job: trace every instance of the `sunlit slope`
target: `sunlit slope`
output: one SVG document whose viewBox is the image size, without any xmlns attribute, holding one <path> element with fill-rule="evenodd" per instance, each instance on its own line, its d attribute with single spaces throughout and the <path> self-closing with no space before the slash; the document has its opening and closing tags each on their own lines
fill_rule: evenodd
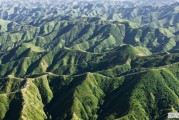
<svg viewBox="0 0 179 120">
<path fill-rule="evenodd" d="M 33 76 L 29 78 L 15 78 L 10 76 L 6 78 L 0 78 L 0 95 L 2 98 L 0 104 L 2 108 L 0 114 L 1 119 L 15 119 L 13 118 L 22 119 L 47 119 L 45 118 L 57 119 L 113 119 L 117 118 L 122 119 L 165 119 L 168 112 L 177 111 L 179 110 L 178 91 L 178 76 L 179 78 L 177 67 L 178 67 L 178 63 L 158 68 L 154 68 L 143 71 L 135 72 L 132 74 L 128 74 L 116 77 L 109 77 L 102 75 L 98 73 L 92 73 L 88 72 L 80 75 L 72 76 L 61 76 L 55 75 L 51 73 L 47 73 L 43 75 L 37 76 Z M 14 115 L 14 109 L 17 112 Z"/>
<path fill-rule="evenodd" d="M 123 20 L 121 21 L 108 21 L 97 18 L 82 18 L 70 21 L 65 21 L 65 20 L 57 22 L 58 21 L 49 22 L 39 27 L 31 27 L 27 29 L 18 30 L 14 32 L 3 32 L 0 37 L 1 40 L 0 43 L 1 48 L 0 49 L 3 52 L 7 51 L 23 43 L 28 43 L 33 44 L 47 50 L 57 50 L 61 48 L 66 47 L 75 49 L 80 50 L 84 50 L 90 52 L 96 52 L 98 53 L 110 50 L 118 46 L 121 46 L 125 44 L 130 44 L 134 46 L 142 46 L 147 48 L 153 52 L 160 52 L 172 50 L 178 48 L 178 39 L 176 39 L 177 34 L 178 33 L 174 34 L 169 30 L 165 28 L 141 27 L 136 24 L 132 22 Z"/>
<path fill-rule="evenodd" d="M 0 58 L 1 62 L 0 67 L 1 73 L 0 71 L 0 76 L 6 76 L 10 75 L 19 76 L 23 77 L 27 75 L 39 74 L 45 72 L 52 72 L 58 74 L 67 74 L 67 75 L 83 73 L 89 71 L 97 71 L 104 70 L 110 68 L 111 68 L 117 65 L 121 65 L 126 63 L 130 64 L 131 59 L 135 58 L 138 56 L 146 56 L 151 54 L 152 53 L 145 48 L 141 47 L 134 47 L 130 45 L 125 45 L 121 47 L 118 47 L 108 52 L 98 54 L 77 50 L 68 49 L 66 48 L 50 52 L 46 52 L 42 49 L 38 47 L 31 44 L 23 44 L 11 50 L 5 54 L 2 54 Z"/>
</svg>

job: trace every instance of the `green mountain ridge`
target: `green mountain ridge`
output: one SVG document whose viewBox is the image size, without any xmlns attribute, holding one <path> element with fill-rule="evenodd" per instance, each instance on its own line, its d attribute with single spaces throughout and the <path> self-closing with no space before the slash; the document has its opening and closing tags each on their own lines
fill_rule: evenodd
<svg viewBox="0 0 179 120">
<path fill-rule="evenodd" d="M 167 117 L 167 113 L 179 109 L 178 107 L 179 103 L 177 94 L 178 74 L 177 70 L 175 71 L 173 70 L 177 68 L 178 63 L 172 65 L 154 69 L 149 69 L 149 70 L 123 76 L 110 78 L 99 74 L 100 73 L 86 73 L 81 75 L 73 76 L 66 76 L 62 77 L 48 73 L 39 77 L 22 79 L 12 78 L 14 77 L 3 78 L 1 82 L 5 80 L 9 83 L 7 83 L 5 89 L 1 88 L 1 96 L 7 96 L 8 98 L 1 102 L 2 103 L 7 102 L 7 100 L 10 96 L 12 102 L 15 101 L 14 105 L 18 105 L 17 99 L 22 99 L 21 103 L 24 109 L 18 110 L 21 119 L 46 119 L 47 117 L 51 117 L 54 119 L 111 119 L 117 118 L 126 119 L 162 119 Z M 10 114 L 11 108 L 11 103 L 9 108 L 5 108 L 4 103 L 3 106 Z M 38 99 L 33 97 L 34 91 L 39 97 Z M 11 81 L 15 87 L 9 87 Z M 30 104 L 34 104 L 35 103 L 39 105 L 35 105 L 31 106 Z M 33 112 L 28 112 L 33 108 Z M 4 116 L 4 111 L 0 113 Z M 69 101 L 64 104 L 65 100 Z M 57 112 L 59 108 L 61 112 Z M 5 79 L 11 80 L 9 82 Z M 10 93 L 6 94 L 8 90 Z M 161 95 L 163 97 L 156 97 Z M 85 90 L 85 93 L 81 92 Z M 151 84 L 153 86 L 148 86 Z M 17 81 L 16 83 L 13 82 Z M 149 96 L 146 98 L 144 97 Z"/>
<path fill-rule="evenodd" d="M 177 36 L 165 28 L 140 27 L 136 24 L 132 22 L 128 21 L 111 21 L 111 22 L 97 18 L 93 18 L 89 19 L 88 18 L 84 19 L 79 19 L 72 21 L 49 22 L 40 27 L 33 27 L 29 29 L 18 32 L 10 33 L 6 32 L 1 34 L 0 39 L 2 40 L 0 43 L 1 47 L 1 51 L 4 52 L 13 48 L 23 43 L 30 43 L 48 50 L 58 50 L 59 48 L 66 47 L 75 49 L 84 50 L 90 52 L 96 52 L 98 53 L 109 50 L 118 46 L 125 44 L 130 44 L 136 46 L 140 46 L 147 47 L 150 51 L 155 52 L 162 52 L 171 50 L 179 48 L 175 45 L 178 45 L 178 39 L 175 39 Z"/>
<path fill-rule="evenodd" d="M 24 54 L 27 56 L 22 56 L 23 53 L 31 48 L 37 48 L 30 44 L 22 44 L 22 45 L 9 52 L 1 57 L 1 65 L 0 69 L 4 71 L 6 66 L 11 66 L 14 72 L 12 72 L 3 77 L 1 72 L 1 76 L 0 84 L 2 100 L 0 105 L 3 110 L 1 113 L 1 119 L 11 119 L 15 118 L 26 119 L 113 119 L 117 118 L 124 119 L 163 119 L 167 117 L 167 113 L 173 111 L 178 111 L 178 107 L 179 103 L 177 94 L 178 88 L 176 87 L 178 83 L 178 53 L 160 53 L 155 55 L 145 51 L 145 48 L 138 47 L 134 47 L 130 45 L 125 45 L 123 46 L 102 54 L 98 54 L 76 50 L 71 50 L 66 48 L 58 51 L 45 52 L 42 50 L 38 51 L 34 49 L 30 54 Z M 63 65 L 69 66 L 69 69 L 65 69 L 59 76 L 60 71 L 56 72 L 53 70 L 58 63 L 62 72 L 63 70 Z M 4 62 L 2 58 L 12 55 L 11 51 L 16 52 L 9 60 Z M 86 58 L 86 67 L 82 65 L 84 68 L 77 69 Z M 16 111 L 18 114 L 14 117 L 13 106 L 19 106 Z M 73 69 L 79 73 L 73 74 Z M 100 65 L 104 66 L 105 63 L 106 66 L 101 68 Z M 13 65 L 13 63 L 16 64 L 17 68 Z M 145 61 L 149 62 L 146 65 Z M 19 65 L 15 62 L 19 62 Z M 78 66 L 76 67 L 70 67 L 72 66 Z M 30 70 L 34 70 L 31 73 Z"/>
<path fill-rule="evenodd" d="M 169 4 L 143 5 L 139 3 L 136 5 L 131 2 L 107 1 L 70 1 L 50 3 L 37 2 L 37 3 L 20 1 L 14 2 L 1 2 L 0 7 L 0 120 L 115 120 L 168 120 L 168 113 L 177 113 L 179 110 L 179 48 L 178 15 L 179 9 L 179 3 Z"/>
<path fill-rule="evenodd" d="M 0 67 L 1 71 L 0 76 L 5 76 L 9 75 L 22 76 L 35 73 L 52 72 L 60 74 L 70 74 L 79 73 L 90 70 L 93 71 L 105 69 L 111 66 L 112 67 L 117 64 L 122 64 L 126 62 L 130 59 L 134 58 L 138 56 L 146 56 L 152 54 L 146 48 L 140 47 L 134 47 L 130 45 L 126 45 L 115 49 L 109 52 L 104 53 L 102 54 L 98 54 L 87 52 L 77 50 L 63 49 L 56 51 L 46 52 L 37 47 L 27 44 L 22 44 L 22 45 L 9 51 L 8 53 L 1 56 L 1 63 Z M 108 64 L 108 65 L 104 67 L 104 64 Z M 42 51 L 36 51 L 40 49 Z M 33 47 L 31 48 L 27 48 L 28 45 L 28 47 Z M 117 58 L 122 58 L 120 59 Z"/>
</svg>

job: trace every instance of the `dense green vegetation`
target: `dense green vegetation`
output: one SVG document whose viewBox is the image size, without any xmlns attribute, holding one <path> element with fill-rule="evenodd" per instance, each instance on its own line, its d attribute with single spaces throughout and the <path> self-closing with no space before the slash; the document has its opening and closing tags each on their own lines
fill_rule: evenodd
<svg viewBox="0 0 179 120">
<path fill-rule="evenodd" d="M 107 1 L 103 2 L 99 1 L 69 1 L 62 2 L 50 2 L 44 3 L 39 1 L 38 3 L 18 1 L 12 2 L 0 1 L 0 100 L 0 120 L 71 120 L 112 120 L 116 119 L 123 120 L 166 120 L 168 112 L 179 112 L 179 107 L 179 23 L 178 19 L 179 7 L 178 3 L 168 4 L 172 2 L 162 1 L 153 5 L 153 0 L 143 2 L 139 2 L 137 6 L 131 2 Z"/>
</svg>

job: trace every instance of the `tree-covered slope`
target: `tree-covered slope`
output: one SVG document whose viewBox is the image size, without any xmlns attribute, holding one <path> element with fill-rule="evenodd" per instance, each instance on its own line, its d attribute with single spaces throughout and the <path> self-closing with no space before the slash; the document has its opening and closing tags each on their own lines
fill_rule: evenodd
<svg viewBox="0 0 179 120">
<path fill-rule="evenodd" d="M 21 78 L 8 77 L 0 79 L 1 85 L 1 97 L 4 99 L 1 99 L 1 118 L 11 119 L 8 117 L 13 116 L 17 118 L 28 119 L 44 119 L 48 118 L 55 119 L 113 119 L 117 118 L 124 119 L 165 119 L 168 112 L 178 111 L 178 107 L 179 103 L 178 98 L 178 76 L 179 78 L 177 67 L 178 63 L 158 68 L 153 68 L 131 74 L 112 77 L 105 76 L 98 73 L 90 73 L 88 72 L 83 74 L 72 76 L 61 76 L 55 75 L 51 73 L 47 73 L 43 75 L 37 76 L 33 76 L 25 79 Z M 14 116 L 14 108 L 15 107 L 17 116 Z"/>
<path fill-rule="evenodd" d="M 113 119 L 117 118 L 124 119 L 165 119 L 168 112 L 178 111 L 178 81 L 178 64 L 179 54 L 176 50 L 170 53 L 161 53 L 150 55 L 151 53 L 144 48 L 140 47 L 134 47 L 130 45 L 125 45 L 104 53 L 98 54 L 77 50 L 63 49 L 56 51 L 46 52 L 38 47 L 36 47 L 31 44 L 23 44 L 1 56 L 1 72 L 0 89 L 2 98 L 1 103 L 1 119 L 83 119 Z M 13 110 L 14 106 L 17 114 L 14 114 Z"/>
<path fill-rule="evenodd" d="M 160 3 L 151 0 L 149 4 L 139 0 L 137 5 L 130 1 L 62 1 L 50 0 L 46 2 L 40 1 L 27 1 L 17 0 L 12 2 L 6 1 L 0 1 L 0 120 L 99 120 L 112 120 L 116 119 L 123 120 L 165 120 L 170 112 L 179 112 L 179 44 L 178 19 L 179 3 L 168 2 L 164 1 Z M 156 4 L 151 6 L 154 2 Z"/>
<path fill-rule="evenodd" d="M 56 21 L 49 22 L 39 27 L 22 28 L 22 30 L 8 31 L 1 33 L 0 39 L 1 39 L 0 43 L 1 49 L 0 47 L 1 52 L 6 52 L 6 51 L 18 46 L 22 43 L 30 43 L 40 47 L 47 50 L 57 50 L 60 48 L 66 47 L 74 49 L 83 50 L 90 52 L 98 53 L 107 51 L 112 49 L 118 46 L 121 46 L 125 44 L 129 44 L 135 46 L 142 46 L 148 48 L 152 52 L 160 52 L 167 51 L 175 49 L 178 49 L 178 45 L 179 43 L 177 37 L 178 35 L 173 33 L 169 30 L 165 28 L 143 27 L 141 27 L 134 23 L 129 21 L 124 20 L 114 21 L 109 21 L 103 20 L 99 18 L 78 18 L 80 19 L 69 20 L 71 21 L 66 20 Z"/>
</svg>

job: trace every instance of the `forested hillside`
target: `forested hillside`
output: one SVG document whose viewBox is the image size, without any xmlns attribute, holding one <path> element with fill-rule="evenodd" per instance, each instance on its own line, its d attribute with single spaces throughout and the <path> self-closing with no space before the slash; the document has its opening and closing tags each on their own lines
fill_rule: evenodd
<svg viewBox="0 0 179 120">
<path fill-rule="evenodd" d="M 67 1 L 50 1 L 46 2 L 40 1 L 22 1 L 18 0 L 13 2 L 1 1 L 0 8 L 0 120 L 112 120 L 116 119 L 123 120 L 163 120 L 168 119 L 168 112 L 179 112 L 179 12 L 179 4 L 176 0 L 167 2 L 149 1 Z"/>
</svg>

